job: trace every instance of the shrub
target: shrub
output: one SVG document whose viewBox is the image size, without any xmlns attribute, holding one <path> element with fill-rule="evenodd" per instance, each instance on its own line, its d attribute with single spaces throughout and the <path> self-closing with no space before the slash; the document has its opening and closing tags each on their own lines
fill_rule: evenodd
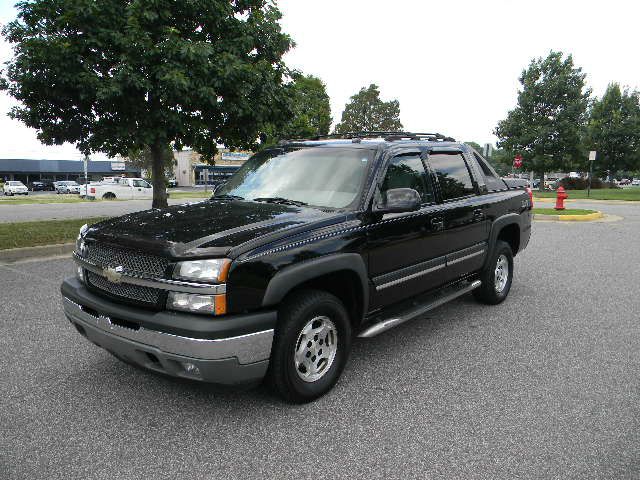
<svg viewBox="0 0 640 480">
<path fill-rule="evenodd" d="M 588 187 L 588 179 L 579 178 L 575 178 L 565 177 L 558 182 L 558 185 L 563 187 L 567 190 L 586 190 Z M 603 182 L 600 178 L 593 178 L 591 184 L 591 189 L 607 189 L 620 188 L 612 183 Z"/>
</svg>

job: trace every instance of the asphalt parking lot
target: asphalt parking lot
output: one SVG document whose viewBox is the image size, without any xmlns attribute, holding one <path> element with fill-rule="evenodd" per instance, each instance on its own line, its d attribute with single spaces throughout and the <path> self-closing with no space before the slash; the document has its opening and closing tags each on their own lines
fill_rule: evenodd
<svg viewBox="0 0 640 480">
<path fill-rule="evenodd" d="M 480 306 L 469 296 L 442 307 L 417 320 L 372 339 L 355 341 L 350 362 L 336 388 L 328 396 L 305 406 L 288 406 L 262 388 L 246 391 L 219 388 L 162 377 L 127 366 L 79 336 L 63 316 L 58 289 L 61 280 L 73 272 L 68 258 L 0 266 L 1 313 L 0 318 L 0 477 L 9 479 L 98 478 L 191 478 L 308 478 L 639 479 L 640 469 L 640 206 L 598 204 L 597 209 L 626 218 L 615 222 L 573 223 L 536 222 L 530 247 L 516 258 L 516 276 L 508 301 L 496 307 Z"/>
</svg>

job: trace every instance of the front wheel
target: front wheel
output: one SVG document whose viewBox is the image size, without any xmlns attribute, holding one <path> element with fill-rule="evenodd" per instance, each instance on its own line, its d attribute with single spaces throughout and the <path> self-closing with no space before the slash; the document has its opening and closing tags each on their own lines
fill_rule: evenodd
<svg viewBox="0 0 640 480">
<path fill-rule="evenodd" d="M 498 304 L 505 300 L 509 293 L 513 277 L 513 254 L 510 245 L 504 241 L 498 240 L 495 247 L 493 254 L 480 274 L 481 286 L 473 291 L 475 298 L 482 303 L 493 305 Z"/>
<path fill-rule="evenodd" d="M 317 290 L 305 290 L 293 294 L 284 304 L 279 313 L 267 379 L 273 388 L 286 400 L 293 403 L 302 403 L 311 401 L 323 395 L 332 388 L 340 376 L 349 356 L 351 341 L 351 327 L 348 315 L 344 306 L 340 300 L 330 293 Z"/>
</svg>

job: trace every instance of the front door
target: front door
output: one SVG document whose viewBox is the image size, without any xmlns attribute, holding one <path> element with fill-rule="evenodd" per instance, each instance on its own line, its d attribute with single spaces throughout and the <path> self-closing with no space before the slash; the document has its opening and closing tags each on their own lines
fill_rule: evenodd
<svg viewBox="0 0 640 480">
<path fill-rule="evenodd" d="M 438 286 L 442 281 L 442 276 L 446 261 L 447 245 L 444 236 L 444 222 L 442 206 L 437 205 L 435 191 L 432 180 L 426 173 L 423 161 L 424 156 L 419 149 L 400 153 L 390 159 L 380 187 L 380 193 L 383 198 L 386 191 L 393 188 L 412 188 L 420 194 L 423 203 L 418 211 L 399 213 L 387 213 L 372 223 L 368 228 L 369 260 L 369 270 L 373 286 L 370 305 L 372 310 L 410 297 Z"/>
</svg>

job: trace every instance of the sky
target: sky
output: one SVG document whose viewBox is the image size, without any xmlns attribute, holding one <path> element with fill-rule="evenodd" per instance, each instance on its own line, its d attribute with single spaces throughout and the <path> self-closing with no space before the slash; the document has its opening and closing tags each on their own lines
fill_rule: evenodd
<svg viewBox="0 0 640 480">
<path fill-rule="evenodd" d="M 493 131 L 496 125 L 515 105 L 519 86 L 518 77 L 533 58 L 547 55 L 551 49 L 573 54 L 575 64 L 583 69 L 594 95 L 601 96 L 609 83 L 614 81 L 633 89 L 640 89 L 640 63 L 638 59 L 638 23 L 640 4 L 637 0 L 610 0 L 606 2 L 587 0 L 449 0 L 442 2 L 427 0 L 279 0 L 278 5 L 283 14 L 282 29 L 293 37 L 297 46 L 284 57 L 289 66 L 319 77 L 325 82 L 330 97 L 334 124 L 338 122 L 345 104 L 359 89 L 375 82 L 379 86 L 383 100 L 399 99 L 401 120 L 406 130 L 422 132 L 439 132 L 464 141 L 495 142 Z M 39 144 L 34 131 L 7 117 L 6 113 L 15 102 L 0 92 L 0 158 L 80 158 L 73 145 L 50 147 Z M 0 0 L 0 24 L 14 18 L 13 0 Z M 9 46 L 0 40 L 0 61 L 5 62 L 12 55 Z"/>
</svg>

